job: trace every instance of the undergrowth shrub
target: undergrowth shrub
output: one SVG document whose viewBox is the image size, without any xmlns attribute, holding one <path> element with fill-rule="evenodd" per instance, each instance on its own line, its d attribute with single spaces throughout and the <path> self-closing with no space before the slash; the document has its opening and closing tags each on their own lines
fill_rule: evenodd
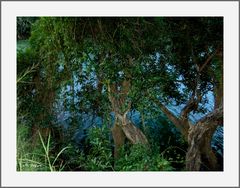
<svg viewBox="0 0 240 188">
<path fill-rule="evenodd" d="M 89 151 L 88 151 L 84 153 L 82 152 L 79 158 L 79 162 L 82 169 L 88 171 L 112 171 L 113 169 L 112 163 L 113 159 L 111 146 L 109 130 L 106 126 L 103 125 L 102 127 L 93 127 L 88 130 L 88 136 L 87 141 L 89 145 Z"/>
<path fill-rule="evenodd" d="M 161 155 L 164 159 L 168 160 L 175 171 L 180 171 L 184 170 L 185 166 L 185 160 L 187 147 L 187 143 L 183 138 L 180 132 L 176 129 L 175 125 L 170 122 L 163 114 L 155 119 L 150 120 L 146 122 L 146 131 L 145 133 L 149 139 L 149 142 L 154 153 L 157 153 Z"/>
<path fill-rule="evenodd" d="M 129 149 L 122 148 L 120 154 L 120 158 L 116 161 L 115 166 L 115 170 L 120 171 L 168 171 L 173 170 L 169 162 L 160 155 L 156 153 L 153 153 L 150 149 L 143 145 L 137 144 L 130 147 L 129 151 L 125 151 Z"/>
</svg>

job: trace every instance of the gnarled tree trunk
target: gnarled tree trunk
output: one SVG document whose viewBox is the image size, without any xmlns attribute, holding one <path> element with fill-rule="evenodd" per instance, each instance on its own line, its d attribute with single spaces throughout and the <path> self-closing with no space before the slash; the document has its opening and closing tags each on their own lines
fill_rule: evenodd
<svg viewBox="0 0 240 188">
<path fill-rule="evenodd" d="M 115 118 L 116 116 L 114 127 L 113 125 L 112 132 L 115 147 L 114 150 L 114 157 L 117 158 L 118 158 L 119 154 L 119 150 L 124 144 L 126 138 L 133 144 L 141 144 L 148 145 L 148 141 L 146 137 L 143 132 L 130 121 L 126 116 L 122 115 L 119 114 L 115 112 Z"/>
<path fill-rule="evenodd" d="M 120 125 L 123 132 L 128 140 L 133 144 L 139 144 L 137 143 L 144 144 L 148 144 L 147 138 L 146 137 L 141 130 L 134 125 L 133 124 L 125 115 L 116 114 L 117 121 L 121 122 Z"/>
<path fill-rule="evenodd" d="M 203 166 L 212 171 L 220 169 L 218 167 L 217 159 L 213 151 L 212 150 L 211 143 L 212 137 L 218 125 L 222 123 L 223 115 L 223 107 L 220 107 L 205 117 L 198 121 L 196 125 L 192 126 L 189 131 L 188 142 L 189 146 L 188 151 L 186 157 L 186 169 L 190 171 L 199 171 L 202 165 Z"/>
<path fill-rule="evenodd" d="M 209 170 L 214 171 L 219 169 L 216 157 L 212 149 L 211 145 L 211 141 L 214 133 L 217 128 L 217 126 L 223 124 L 223 59 L 222 48 L 218 48 L 214 54 L 209 57 L 200 69 L 201 72 L 206 65 L 210 62 L 213 57 L 217 58 L 219 61 L 219 65 L 220 75 L 218 75 L 220 78 L 213 77 L 214 83 L 214 100 L 215 98 L 214 106 L 214 110 L 210 113 L 197 122 L 195 126 L 191 126 L 189 131 L 188 140 L 189 148 L 186 157 L 186 170 L 196 171 L 200 170 L 201 166 L 203 166 Z"/>
<path fill-rule="evenodd" d="M 115 123 L 112 129 L 112 133 L 115 146 L 114 150 L 114 154 L 115 158 L 117 158 L 119 154 L 119 150 L 124 143 L 126 137 L 132 144 L 143 144 L 147 145 L 148 141 L 146 137 L 142 131 L 137 127 L 127 118 L 127 114 L 130 110 L 131 106 L 131 101 L 128 100 L 128 94 L 130 90 L 131 87 L 130 80 L 125 80 L 121 82 L 120 83 L 108 84 L 108 96 L 111 103 L 112 109 L 114 111 L 115 115 Z"/>
<path fill-rule="evenodd" d="M 213 152 L 211 147 L 211 143 L 212 137 L 216 128 L 215 129 L 216 126 L 211 127 L 207 124 L 203 123 L 200 123 L 191 128 L 189 135 L 189 140 L 188 142 L 189 146 L 188 151 L 186 157 L 186 169 L 192 171 L 199 171 L 202 165 L 208 169 L 211 170 L 216 170 L 218 169 L 217 164 L 217 160 L 214 153 Z"/>
<path fill-rule="evenodd" d="M 188 116 L 191 111 L 196 108 L 198 103 L 200 99 L 195 99 L 192 97 L 188 102 L 181 112 L 180 117 L 178 117 L 170 111 L 158 100 L 152 98 L 154 102 L 158 105 L 165 114 L 175 125 L 180 131 L 183 137 L 187 141 L 189 146 L 188 151 L 186 157 L 186 169 L 192 171 L 196 171 L 200 170 L 201 165 L 205 165 L 209 170 L 218 170 L 217 160 L 215 155 L 211 147 L 211 143 L 212 137 L 218 125 L 220 125 L 223 117 L 223 111 L 222 102 L 218 103 L 222 105 L 218 108 L 215 108 L 215 110 L 204 117 L 200 120 L 193 126 L 188 120 Z"/>
<path fill-rule="evenodd" d="M 146 137 L 141 130 L 134 125 L 131 121 L 119 114 L 116 114 L 116 118 L 115 123 L 112 129 L 112 133 L 115 146 L 114 153 L 114 157 L 117 158 L 118 158 L 119 154 L 119 150 L 124 144 L 126 138 L 133 144 L 142 144 L 147 145 L 148 143 L 148 141 Z"/>
</svg>

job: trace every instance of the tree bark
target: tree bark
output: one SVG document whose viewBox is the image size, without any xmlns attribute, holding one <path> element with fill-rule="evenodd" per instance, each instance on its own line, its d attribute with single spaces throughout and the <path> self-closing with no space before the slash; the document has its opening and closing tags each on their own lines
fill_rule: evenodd
<svg viewBox="0 0 240 188">
<path fill-rule="evenodd" d="M 111 103 L 112 109 L 115 114 L 115 123 L 113 128 L 112 129 L 113 138 L 115 146 L 114 152 L 114 156 L 117 158 L 119 154 L 119 150 L 121 146 L 123 146 L 125 138 L 126 138 L 133 144 L 143 144 L 147 145 L 148 141 L 146 137 L 142 131 L 140 129 L 133 125 L 133 124 L 127 117 L 127 113 L 130 111 L 131 107 L 131 101 L 128 101 L 128 94 L 130 90 L 131 85 L 129 80 L 124 80 L 121 82 L 112 84 L 108 83 L 108 97 Z"/>
<path fill-rule="evenodd" d="M 181 132 L 186 141 L 188 141 L 189 148 L 186 157 L 186 169 L 190 171 L 199 171 L 202 165 L 209 170 L 218 170 L 217 159 L 211 147 L 211 143 L 212 137 L 218 125 L 220 125 L 222 121 L 223 115 L 223 106 L 221 106 L 198 121 L 195 125 L 191 125 L 191 124 L 188 120 L 188 115 L 196 105 L 197 101 L 190 99 L 184 108 L 183 108 L 179 118 L 177 117 L 171 112 L 158 100 L 154 99 L 155 102 L 161 109 L 165 114 Z"/>
<path fill-rule="evenodd" d="M 126 116 L 123 116 L 119 114 L 116 115 L 116 116 L 119 121 L 121 122 L 121 126 L 122 130 L 124 133 L 127 139 L 133 144 L 142 144 L 147 145 L 148 143 L 148 141 L 146 137 L 141 130 L 134 125 L 133 124 Z"/>
<path fill-rule="evenodd" d="M 39 140 L 39 135 L 38 133 L 39 131 L 44 140 L 45 139 L 51 134 L 51 129 L 52 129 L 51 125 L 51 121 L 47 122 L 46 120 L 51 116 L 53 112 L 52 109 L 55 98 L 55 92 L 50 79 L 46 80 L 46 84 L 44 86 L 41 80 L 40 73 L 40 69 L 38 69 L 34 75 L 33 80 L 35 87 L 36 92 L 35 99 L 36 103 L 40 106 L 38 108 L 42 110 L 36 114 L 32 123 L 31 133 L 32 135 L 32 146 L 35 146 L 36 144 Z M 43 126 L 43 122 L 46 121 L 46 122 Z"/>
<path fill-rule="evenodd" d="M 112 132 L 112 134 L 114 142 L 115 147 L 114 148 L 114 158 L 119 158 L 119 152 L 122 146 L 124 145 L 125 139 L 126 138 L 123 132 L 121 127 L 116 123 L 115 123 L 111 130 Z"/>
<path fill-rule="evenodd" d="M 189 146 L 188 151 L 186 157 L 186 170 L 193 171 L 199 171 L 201 168 L 203 166 L 209 170 L 214 171 L 219 170 L 218 166 L 217 159 L 212 149 L 211 144 L 212 137 L 218 125 L 222 123 L 223 117 L 223 107 L 221 106 L 197 122 L 197 124 L 191 127 L 189 132 L 188 139 L 188 144 Z"/>
<path fill-rule="evenodd" d="M 115 123 L 112 129 L 112 133 L 115 147 L 114 150 L 114 157 L 117 158 L 119 157 L 119 149 L 124 145 L 125 139 L 126 138 L 133 144 L 141 144 L 148 145 L 148 141 L 146 137 L 143 132 L 130 121 L 126 116 L 126 114 L 122 115 L 117 112 L 115 112 Z"/>
<path fill-rule="evenodd" d="M 201 167 L 202 166 L 203 166 L 209 170 L 217 170 L 218 168 L 217 164 L 217 160 L 213 151 L 212 152 L 211 143 L 212 137 L 216 128 L 216 126 L 211 127 L 207 124 L 203 123 L 200 123 L 191 128 L 188 138 L 189 136 L 189 140 L 188 142 L 189 146 L 188 151 L 186 157 L 186 169 L 190 171 L 199 171 Z"/>
<path fill-rule="evenodd" d="M 222 47 L 219 47 L 206 61 L 200 69 L 200 73 L 210 61 L 215 57 L 220 61 L 219 65 L 219 69 L 221 72 L 220 79 L 215 76 L 213 77 L 214 81 L 214 99 L 215 97 L 214 106 L 214 110 L 206 116 L 197 122 L 195 126 L 191 126 L 188 137 L 188 141 L 189 147 L 186 157 L 186 170 L 196 171 L 200 170 L 202 166 L 208 170 L 215 171 L 219 169 L 216 157 L 212 149 L 211 145 L 211 141 L 214 133 L 218 125 L 223 124 L 223 58 Z"/>
</svg>

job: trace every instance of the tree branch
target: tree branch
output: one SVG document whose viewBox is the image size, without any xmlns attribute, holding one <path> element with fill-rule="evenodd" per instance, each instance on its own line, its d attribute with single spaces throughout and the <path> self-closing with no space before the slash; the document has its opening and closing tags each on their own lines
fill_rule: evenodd
<svg viewBox="0 0 240 188">
<path fill-rule="evenodd" d="M 200 95 L 198 90 L 197 90 L 194 92 L 193 93 L 191 97 L 184 108 L 182 110 L 180 114 L 181 119 L 183 120 L 187 120 L 188 118 L 189 113 L 198 108 L 198 104 L 199 104 L 202 98 L 202 96 Z"/>
<path fill-rule="evenodd" d="M 202 123 L 208 124 L 209 125 L 213 125 L 217 123 L 218 124 L 223 124 L 223 105 L 220 106 L 220 107 L 214 110 L 207 115 L 200 119 L 197 123 L 197 124 Z"/>
<path fill-rule="evenodd" d="M 169 108 L 165 107 L 166 106 L 162 104 L 159 100 L 155 98 L 150 96 L 150 98 L 154 103 L 158 105 L 164 114 L 168 117 L 170 121 L 176 125 L 180 125 L 181 123 L 180 124 L 180 119 L 177 117 L 169 110 L 167 109 Z"/>
<path fill-rule="evenodd" d="M 199 72 L 203 72 L 202 71 L 206 66 L 209 62 L 210 63 L 213 58 L 220 50 L 220 48 L 217 48 L 215 52 L 210 55 L 199 69 Z"/>
</svg>

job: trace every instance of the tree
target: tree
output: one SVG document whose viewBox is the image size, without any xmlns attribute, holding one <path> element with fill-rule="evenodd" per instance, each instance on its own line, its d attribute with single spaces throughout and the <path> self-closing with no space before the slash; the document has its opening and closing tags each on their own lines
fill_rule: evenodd
<svg viewBox="0 0 240 188">
<path fill-rule="evenodd" d="M 223 40 L 223 31 L 222 18 L 169 18 L 167 21 L 168 29 L 166 29 L 164 35 L 168 36 L 168 40 L 172 42 L 171 51 L 167 54 L 163 55 L 173 58 L 169 60 L 171 69 L 175 69 L 174 73 L 178 73 L 178 78 L 174 82 L 179 82 L 185 91 L 183 92 L 179 91 L 177 97 L 174 97 L 175 102 L 185 98 L 185 105 L 182 109 L 179 117 L 172 113 L 159 99 L 153 98 L 156 103 L 181 132 L 183 136 L 188 143 L 189 147 L 186 157 L 186 166 L 187 170 L 199 170 L 202 164 L 206 166 L 210 170 L 218 170 L 217 160 L 212 150 L 211 145 L 212 136 L 219 125 L 223 125 L 223 51 L 222 44 Z M 191 121 L 189 115 L 192 112 L 197 112 L 204 111 L 203 105 L 207 103 L 207 99 L 203 97 L 209 92 L 213 92 L 215 102 L 213 111 L 208 113 L 201 119 L 194 124 Z"/>
<path fill-rule="evenodd" d="M 106 118 L 110 112 L 114 113 L 115 120 L 112 129 L 112 134 L 115 146 L 114 157 L 119 157 L 119 150 L 124 144 L 126 139 L 133 144 L 139 144 L 148 145 L 148 140 L 143 131 L 132 123 L 127 115 L 133 109 L 141 111 L 143 103 L 149 103 L 154 102 L 178 128 L 184 139 L 188 142 L 189 148 L 186 158 L 187 162 L 186 166 L 188 170 L 199 170 L 202 162 L 211 169 L 216 169 L 216 161 L 210 145 L 211 138 L 218 125 L 222 125 L 223 109 L 222 105 L 223 95 L 222 36 L 222 18 L 148 18 L 134 17 L 115 18 L 53 17 L 42 17 L 35 23 L 31 38 L 31 49 L 39 67 L 32 78 L 35 91 L 34 100 L 42 107 L 43 111 L 39 112 L 35 119 L 36 123 L 42 122 L 46 117 L 54 114 L 54 103 L 57 95 L 63 87 L 71 86 L 73 100 L 72 105 L 81 112 L 90 113 Z M 189 117 L 190 113 L 207 111 L 204 106 L 207 102 L 206 95 L 209 91 L 214 93 L 215 103 L 214 110 L 194 124 Z M 168 108 L 168 104 L 185 105 L 179 116 L 171 112 Z M 79 84 L 80 89 L 75 91 L 75 83 Z M 79 100 L 76 105 L 74 101 L 76 95 Z M 36 128 L 41 127 L 37 123 Z"/>
<path fill-rule="evenodd" d="M 40 93 L 48 95 L 50 93 L 54 96 L 54 87 L 58 87 L 57 81 L 61 75 L 67 75 L 71 79 L 75 70 L 78 77 L 78 82 L 83 85 L 83 89 L 86 93 L 84 95 L 92 105 L 98 102 L 93 99 L 97 96 L 98 101 L 108 101 L 112 107 L 106 106 L 105 111 L 113 111 L 115 114 L 115 124 L 112 130 L 116 148 L 115 157 L 119 146 L 120 148 L 126 138 L 134 144 L 137 143 L 147 144 L 147 139 L 140 129 L 134 126 L 127 118 L 127 114 L 133 106 L 139 102 L 142 96 L 140 91 L 142 73 L 142 62 L 147 61 L 151 63 L 154 59 L 149 56 L 154 54 L 160 49 L 158 37 L 158 25 L 159 20 L 152 18 L 41 18 L 37 24 L 31 38 L 33 50 L 40 56 L 39 60 L 43 68 L 45 75 L 41 78 L 43 84 L 36 83 L 36 86 L 41 86 L 45 91 Z M 47 97 L 49 101 L 43 102 L 46 107 L 47 111 L 51 109 L 53 97 Z M 62 60 L 63 72 L 58 71 L 59 61 L 59 54 L 62 54 Z M 102 108 L 103 104 L 94 105 L 96 111 L 101 111 L 96 108 Z M 90 91 L 94 94 L 94 98 L 88 95 Z M 41 101 L 46 97 L 40 96 Z M 79 71 L 79 65 L 83 67 Z M 73 61 L 77 62 L 75 67 Z M 41 36 L 37 35 L 41 32 Z"/>
</svg>

